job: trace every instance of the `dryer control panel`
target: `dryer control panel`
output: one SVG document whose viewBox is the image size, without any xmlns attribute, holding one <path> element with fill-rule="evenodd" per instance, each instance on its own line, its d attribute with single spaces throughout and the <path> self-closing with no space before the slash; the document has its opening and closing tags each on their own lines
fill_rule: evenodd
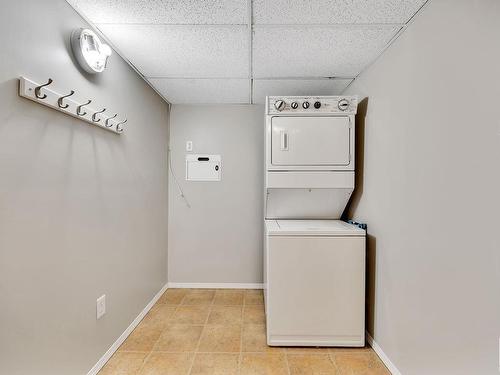
<svg viewBox="0 0 500 375">
<path fill-rule="evenodd" d="M 266 110 L 267 114 L 284 114 L 288 115 L 293 114 L 344 114 L 349 115 L 356 114 L 358 102 L 358 98 L 354 96 L 286 96 L 286 97 L 271 96 L 267 97 Z"/>
</svg>

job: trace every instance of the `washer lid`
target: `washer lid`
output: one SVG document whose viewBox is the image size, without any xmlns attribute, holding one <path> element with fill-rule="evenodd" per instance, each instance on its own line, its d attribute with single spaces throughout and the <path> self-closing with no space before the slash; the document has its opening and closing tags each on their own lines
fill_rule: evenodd
<svg viewBox="0 0 500 375">
<path fill-rule="evenodd" d="M 365 236 L 365 230 L 358 227 L 340 220 L 266 220 L 266 227 L 268 235 L 275 236 L 293 235 L 312 236 Z"/>
</svg>

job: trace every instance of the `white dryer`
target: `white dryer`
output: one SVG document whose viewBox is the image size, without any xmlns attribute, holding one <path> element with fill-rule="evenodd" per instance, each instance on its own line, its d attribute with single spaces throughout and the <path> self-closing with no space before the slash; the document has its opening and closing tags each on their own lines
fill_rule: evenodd
<svg viewBox="0 0 500 375">
<path fill-rule="evenodd" d="M 357 97 L 346 97 L 288 97 L 284 98 L 268 97 L 266 108 L 266 144 L 265 151 L 266 174 L 265 178 L 266 218 L 325 219 L 339 219 L 354 189 L 354 178 L 355 116 L 357 105 Z"/>
<path fill-rule="evenodd" d="M 268 345 L 278 346 L 364 346 L 365 276 L 365 230 L 339 220 L 354 188 L 354 118 L 357 107 L 357 97 L 324 96 L 320 97 L 266 97 L 265 198 L 265 238 L 264 275 L 267 336 Z"/>
</svg>

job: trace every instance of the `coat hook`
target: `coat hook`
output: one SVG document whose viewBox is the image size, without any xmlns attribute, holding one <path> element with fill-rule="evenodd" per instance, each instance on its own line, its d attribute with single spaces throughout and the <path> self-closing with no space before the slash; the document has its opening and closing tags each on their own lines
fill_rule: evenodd
<svg viewBox="0 0 500 375">
<path fill-rule="evenodd" d="M 110 117 L 105 120 L 105 125 L 106 127 L 110 127 L 113 126 L 109 124 L 109 121 L 114 118 L 117 117 L 117 114 L 114 115 Z"/>
<path fill-rule="evenodd" d="M 92 121 L 97 123 L 98 121 L 99 123 L 100 119 L 97 119 L 97 114 L 102 113 L 107 110 L 105 109 L 107 108 L 104 108 L 100 111 L 95 112 L 92 116 Z"/>
<path fill-rule="evenodd" d="M 63 99 L 73 95 L 75 93 L 72 89 L 71 92 L 69 94 L 62 96 L 58 98 L 58 104 L 59 108 L 64 109 L 68 108 L 70 106 L 67 104 L 63 105 Z"/>
<path fill-rule="evenodd" d="M 39 99 L 44 99 L 48 96 L 45 94 L 41 95 L 40 92 L 41 88 L 42 88 L 51 84 L 54 81 L 50 78 L 49 78 L 47 83 L 43 84 L 39 86 L 35 87 L 34 92 L 35 92 L 35 96 Z"/>
<path fill-rule="evenodd" d="M 82 116 L 86 115 L 88 113 L 84 111 L 84 112 L 81 111 L 82 107 L 89 105 L 92 101 L 93 100 L 88 100 L 88 102 L 84 104 L 82 104 L 78 106 L 77 105 L 77 109 L 76 111 L 77 115 Z"/>
<path fill-rule="evenodd" d="M 126 118 L 125 120 L 120 122 L 116 124 L 116 131 L 120 133 L 124 131 L 123 130 L 122 124 L 124 124 L 128 121 L 127 120 Z"/>
</svg>

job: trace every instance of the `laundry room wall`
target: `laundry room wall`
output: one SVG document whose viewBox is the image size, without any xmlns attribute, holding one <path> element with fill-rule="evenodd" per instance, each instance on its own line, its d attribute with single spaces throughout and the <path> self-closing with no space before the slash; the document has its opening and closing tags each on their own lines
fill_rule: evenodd
<svg viewBox="0 0 500 375">
<path fill-rule="evenodd" d="M 182 198 L 172 176 L 169 181 L 169 283 L 262 283 L 263 168 L 264 106 L 251 105 L 172 105 L 170 122 L 170 141 L 172 168 L 189 204 Z M 193 141 L 193 154 L 220 154 L 222 158 L 222 180 L 218 182 L 208 182 L 186 181 L 185 176 L 186 141 Z"/>
<path fill-rule="evenodd" d="M 70 52 L 69 38 L 72 29 L 88 26 L 65 1 L 16 0 L 2 2 L 0 14 L 0 38 L 3 57 L 0 64 L 0 374 L 17 375 L 85 375 L 167 282 L 167 180 L 168 106 L 116 53 L 111 58 L 108 69 L 101 75 L 92 77 L 77 68 Z M 39 82 L 52 78 L 54 88 L 62 92 L 73 89 L 78 97 L 89 98 L 128 118 L 126 133 L 120 136 L 18 96 L 18 78 L 22 75 Z M 106 293 L 107 314 L 96 321 L 96 299 Z"/>
<path fill-rule="evenodd" d="M 498 112 L 500 93 L 500 22 L 500 2 L 493 0 L 431 0 L 405 32 L 372 66 L 360 75 L 347 91 L 363 99 L 357 119 L 357 186 L 348 215 L 368 224 L 368 332 L 403 375 L 441 375 L 498 374 L 498 359 L 500 328 L 500 242 L 498 235 L 500 176 L 500 119 Z"/>
</svg>

